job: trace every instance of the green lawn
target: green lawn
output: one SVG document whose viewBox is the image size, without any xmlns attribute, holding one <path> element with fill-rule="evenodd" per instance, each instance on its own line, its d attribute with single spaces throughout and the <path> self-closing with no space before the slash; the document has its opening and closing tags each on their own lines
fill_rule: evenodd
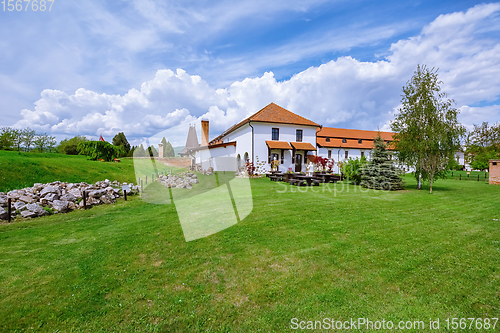
<svg viewBox="0 0 500 333">
<path fill-rule="evenodd" d="M 476 181 L 440 180 L 435 183 L 433 195 L 428 193 L 428 185 L 421 191 L 416 191 L 414 179 L 406 176 L 407 190 L 398 192 L 361 191 L 359 187 L 342 183 L 311 188 L 298 188 L 264 178 L 251 180 L 254 203 L 252 213 L 243 221 L 214 235 L 186 243 L 173 204 L 157 205 L 143 202 L 139 197 L 110 206 L 95 207 L 89 210 L 0 225 L 0 331 L 23 331 L 33 329 L 44 332 L 93 331 L 207 331 L 211 332 L 290 331 L 291 319 L 308 320 L 366 318 L 373 320 L 423 320 L 427 326 L 430 318 L 441 320 L 441 332 L 446 318 L 499 318 L 500 311 L 500 187 Z"/>
<path fill-rule="evenodd" d="M 117 180 L 121 182 L 136 182 L 133 159 L 127 158 L 122 158 L 120 163 L 91 161 L 85 156 L 76 156 L 53 153 L 26 153 L 14 151 L 4 151 L 0 150 L 0 192 L 6 192 L 15 189 L 33 186 L 34 183 L 47 183 L 55 181 L 76 182 L 84 182 L 93 183 L 97 181 L 108 179 L 112 181 Z M 158 163 L 156 166 L 156 171 L 161 172 L 179 171 L 179 169 L 168 167 Z M 151 177 L 149 168 L 143 167 L 138 170 L 141 174 L 146 173 Z M 147 160 L 141 160 L 139 162 L 144 164 Z"/>
</svg>

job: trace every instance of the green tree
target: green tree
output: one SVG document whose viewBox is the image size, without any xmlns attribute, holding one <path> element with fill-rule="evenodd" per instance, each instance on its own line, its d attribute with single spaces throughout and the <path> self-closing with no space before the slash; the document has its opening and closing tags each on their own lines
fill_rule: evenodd
<svg viewBox="0 0 500 333">
<path fill-rule="evenodd" d="M 19 129 L 12 129 L 13 139 L 13 144 L 17 151 L 20 151 L 22 143 L 23 143 L 23 130 Z"/>
<path fill-rule="evenodd" d="M 349 158 L 349 160 L 345 161 L 342 163 L 341 172 L 344 176 L 345 177 L 352 182 L 357 185 L 360 184 L 361 180 L 361 172 L 362 168 L 367 162 L 366 156 L 362 156 L 360 159 L 356 158 L 356 159 Z"/>
<path fill-rule="evenodd" d="M 466 146 L 465 155 L 466 160 L 473 169 L 484 170 L 489 168 L 489 159 L 494 159 L 500 157 L 500 123 L 490 127 L 487 122 L 484 122 L 480 125 L 474 124 L 474 129 L 468 132 L 465 145 Z"/>
<path fill-rule="evenodd" d="M 62 140 L 57 148 L 58 151 L 63 154 L 74 155 L 78 155 L 78 152 L 77 147 L 80 142 L 84 142 L 88 141 L 85 136 L 76 136 L 70 139 L 66 139 Z"/>
<path fill-rule="evenodd" d="M 113 159 L 123 155 L 123 151 L 121 147 L 118 147 L 104 141 L 87 141 L 78 143 L 77 149 L 80 155 L 84 155 L 88 156 L 92 160 L 97 160 L 112 161 Z"/>
<path fill-rule="evenodd" d="M 158 157 L 158 152 L 154 146 L 152 145 L 148 147 L 148 155 L 146 156 L 153 157 Z"/>
<path fill-rule="evenodd" d="M 112 141 L 113 145 L 118 146 L 116 147 L 121 147 L 125 154 L 122 156 L 126 156 L 129 152 L 131 148 L 131 147 L 123 132 L 119 132 L 118 134 L 113 137 Z"/>
<path fill-rule="evenodd" d="M 384 142 L 379 133 L 374 142 L 374 149 L 372 152 L 372 159 L 365 165 L 361 169 L 361 185 L 364 187 L 379 190 L 399 190 L 403 189 L 403 183 L 398 171 L 394 165 L 391 156 L 391 152 L 387 151 L 387 146 Z"/>
<path fill-rule="evenodd" d="M 168 141 L 164 147 L 164 156 L 167 157 L 175 157 L 175 153 L 173 148 L 170 142 Z"/>
<path fill-rule="evenodd" d="M 442 82 L 438 80 L 437 70 L 427 68 L 419 65 L 411 78 L 403 88 L 402 106 L 391 125 L 392 129 L 396 133 L 394 137 L 394 143 L 398 159 L 402 164 L 412 167 L 416 170 L 415 174 L 418 181 L 418 188 L 421 189 L 421 180 L 428 180 L 430 184 L 430 193 L 436 177 L 443 176 L 447 169 L 449 159 L 454 157 L 455 152 L 460 148 L 460 140 L 465 132 L 464 127 L 456 120 L 460 111 L 453 107 L 454 101 L 447 98 L 445 93 L 440 90 Z"/>
<path fill-rule="evenodd" d="M 47 147 L 49 150 L 49 152 L 52 152 L 57 143 L 56 138 L 53 136 L 47 136 L 47 144 L 46 142 Z"/>
<path fill-rule="evenodd" d="M 29 127 L 25 129 L 24 129 L 22 133 L 23 138 L 23 142 L 25 146 L 27 151 L 29 151 L 32 144 L 36 136 L 36 132 L 30 128 Z"/>
<path fill-rule="evenodd" d="M 35 138 L 33 143 L 38 150 L 40 152 L 44 152 L 44 151 L 47 146 L 49 142 L 49 136 L 45 133 L 43 134 L 38 134 Z"/>
<path fill-rule="evenodd" d="M 136 147 L 135 151 L 134 149 L 133 157 L 146 157 L 146 153 L 143 144 L 139 145 L 141 146 Z"/>
<path fill-rule="evenodd" d="M 0 149 L 5 150 L 11 150 L 14 145 L 14 135 L 11 128 L 9 127 L 5 127 L 1 129 L 0 136 Z"/>
</svg>

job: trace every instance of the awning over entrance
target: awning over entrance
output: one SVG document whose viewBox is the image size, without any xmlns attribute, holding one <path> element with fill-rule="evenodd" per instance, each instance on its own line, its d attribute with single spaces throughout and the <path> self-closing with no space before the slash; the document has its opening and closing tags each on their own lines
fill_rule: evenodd
<svg viewBox="0 0 500 333">
<path fill-rule="evenodd" d="M 312 151 L 316 151 L 316 149 L 311 143 L 305 142 L 290 142 L 290 143 L 295 150 Z"/>
<path fill-rule="evenodd" d="M 266 139 L 266 143 L 270 150 L 271 149 L 280 149 L 291 150 L 292 148 L 288 142 L 282 141 L 267 141 Z"/>
</svg>

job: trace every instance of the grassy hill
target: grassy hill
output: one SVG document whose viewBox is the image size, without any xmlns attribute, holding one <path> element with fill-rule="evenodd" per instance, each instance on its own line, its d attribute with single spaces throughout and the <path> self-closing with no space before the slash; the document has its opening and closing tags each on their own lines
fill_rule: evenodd
<svg viewBox="0 0 500 333">
<path fill-rule="evenodd" d="M 0 192 L 5 192 L 16 189 L 33 186 L 34 183 L 46 183 L 55 181 L 78 182 L 93 182 L 106 179 L 113 180 L 117 180 L 121 182 L 135 182 L 135 177 L 134 160 L 127 158 L 123 158 L 120 163 L 91 161 L 86 156 L 76 156 L 53 153 L 26 153 L 11 151 L 4 151 L 0 150 Z M 159 172 L 169 171 L 174 168 L 158 165 L 157 168 Z"/>
<path fill-rule="evenodd" d="M 444 320 L 448 318 L 486 318 L 499 317 L 500 247 L 500 187 L 476 181 L 440 180 L 434 185 L 434 194 L 415 190 L 415 180 L 407 176 L 407 190 L 396 192 L 372 191 L 344 183 L 308 188 L 298 188 L 264 178 L 251 180 L 254 204 L 252 213 L 241 222 L 212 236 L 186 243 L 174 205 L 147 204 L 137 197 L 126 202 L 21 222 L 0 225 L 0 331 L 24 331 L 32 328 L 42 332 L 65 331 L 207 331 L 211 332 L 290 331 L 292 318 L 307 320 L 365 318 L 395 322 L 422 320 L 426 326 L 418 331 L 428 331 L 429 318 L 441 319 L 441 331 L 447 331 Z"/>
</svg>

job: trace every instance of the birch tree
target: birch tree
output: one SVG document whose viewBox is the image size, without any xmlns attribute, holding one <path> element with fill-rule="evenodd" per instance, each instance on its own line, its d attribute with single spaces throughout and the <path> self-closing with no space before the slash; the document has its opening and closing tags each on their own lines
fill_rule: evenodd
<svg viewBox="0 0 500 333">
<path fill-rule="evenodd" d="M 402 164 L 414 168 L 419 190 L 423 179 L 430 182 L 430 193 L 432 193 L 433 184 L 436 178 L 445 174 L 449 160 L 454 157 L 455 152 L 460 148 L 460 139 L 465 133 L 465 129 L 458 121 L 457 117 L 460 111 L 454 107 L 455 101 L 448 98 L 441 88 L 442 81 L 438 79 L 437 70 L 418 65 L 412 77 L 403 88 L 402 105 L 391 124 L 391 128 L 395 132 L 394 141 L 397 157 Z"/>
</svg>

